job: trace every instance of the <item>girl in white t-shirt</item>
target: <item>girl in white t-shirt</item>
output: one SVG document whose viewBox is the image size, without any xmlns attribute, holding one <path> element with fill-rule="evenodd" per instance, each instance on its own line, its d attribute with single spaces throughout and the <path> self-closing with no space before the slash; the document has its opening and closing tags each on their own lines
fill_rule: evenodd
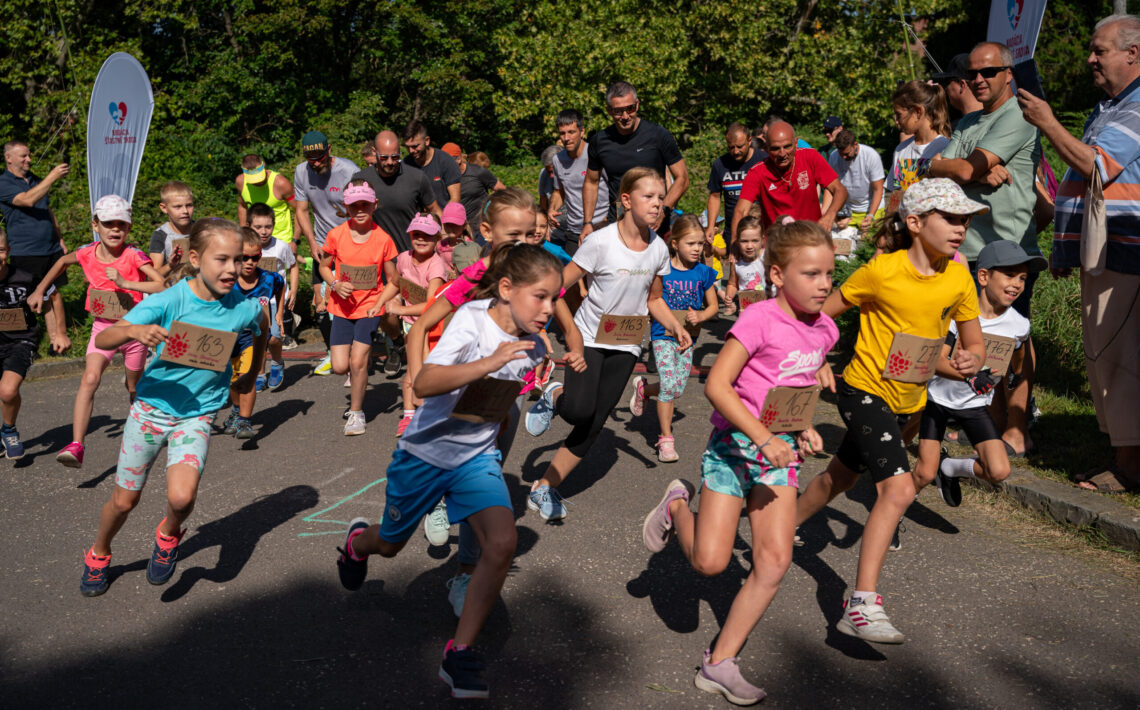
<svg viewBox="0 0 1140 710">
<path fill-rule="evenodd" d="M 527 505 L 545 520 L 563 519 L 567 513 L 556 488 L 588 452 L 623 393 L 641 351 L 640 338 L 633 344 L 608 344 L 596 342 L 597 333 L 614 332 L 615 322 L 605 316 L 642 317 L 651 314 L 677 341 L 681 351 L 691 346 L 692 339 L 663 299 L 662 277 L 670 273 L 669 249 L 652 228 L 664 209 L 665 183 L 659 172 L 641 167 L 627 171 L 618 190 L 625 213 L 619 221 L 587 236 L 563 271 L 564 288 L 569 289 L 586 276 L 589 292 L 573 318 L 562 300 L 554 312 L 566 338 L 566 387 L 552 382 L 526 416 L 526 429 L 536 437 L 547 431 L 555 411 L 573 428 L 542 477 L 533 484 Z"/>
<path fill-rule="evenodd" d="M 421 519 L 445 496 L 450 521 L 467 520 L 483 550 L 467 588 L 466 599 L 454 638 L 447 643 L 439 673 L 457 698 L 488 698 L 483 662 L 471 647 L 503 585 L 517 545 L 512 503 L 503 477 L 495 439 L 505 412 L 496 412 L 490 402 L 513 403 L 518 386 L 511 392 L 488 388 L 473 405 L 464 396 L 471 385 L 487 386 L 501 380 L 517 383 L 542 360 L 545 350 L 537 334 L 551 317 L 563 282 L 558 260 L 538 246 L 519 244 L 502 248 L 476 287 L 479 299 L 460 307 L 415 379 L 415 393 L 425 400 L 400 440 L 386 474 L 388 479 L 383 523 L 374 526 L 359 517 L 351 523 L 337 563 L 341 583 L 349 590 L 359 589 L 366 577 L 368 555 L 395 556 L 414 533 Z"/>
<path fill-rule="evenodd" d="M 887 214 L 896 211 L 903 192 L 913 184 L 926 176 L 931 160 L 941 152 L 949 142 L 950 126 L 946 95 L 942 87 L 919 81 L 903 83 L 892 95 L 894 118 L 899 131 L 913 136 L 899 144 L 894 153 L 890 170 L 887 174 L 885 188 L 888 198 Z"/>
<path fill-rule="evenodd" d="M 767 282 L 764 261 L 763 231 L 759 220 L 750 216 L 742 219 L 737 228 L 737 236 L 733 244 L 735 262 L 726 291 L 727 311 L 730 315 L 736 312 L 735 296 L 741 291 L 767 291 Z"/>
</svg>

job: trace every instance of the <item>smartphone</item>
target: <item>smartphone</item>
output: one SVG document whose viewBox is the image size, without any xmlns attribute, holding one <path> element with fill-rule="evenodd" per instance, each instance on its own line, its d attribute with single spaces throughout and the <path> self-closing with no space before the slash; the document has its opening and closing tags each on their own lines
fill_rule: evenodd
<svg viewBox="0 0 1140 710">
<path fill-rule="evenodd" d="M 1023 89 L 1042 100 L 1046 100 L 1035 60 L 1031 58 L 1021 63 L 1016 65 L 1012 69 L 1017 88 Z"/>
</svg>

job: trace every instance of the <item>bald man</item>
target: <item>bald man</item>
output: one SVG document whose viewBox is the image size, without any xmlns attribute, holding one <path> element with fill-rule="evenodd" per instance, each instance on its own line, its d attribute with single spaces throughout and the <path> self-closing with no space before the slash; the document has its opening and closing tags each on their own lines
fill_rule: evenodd
<svg viewBox="0 0 1140 710">
<path fill-rule="evenodd" d="M 794 128 L 788 122 L 778 121 L 768 126 L 767 139 L 768 157 L 749 171 L 742 187 L 740 197 L 732 217 L 732 233 L 743 216 L 747 216 L 753 204 L 759 199 L 762 210 L 761 221 L 765 229 L 779 217 L 789 215 L 798 220 L 816 221 L 826 230 L 831 230 L 839 208 L 846 202 L 848 194 L 835 172 L 816 150 L 798 147 Z M 820 190 L 830 193 L 831 198 L 825 211 L 820 205 Z"/>
<path fill-rule="evenodd" d="M 440 215 L 441 211 L 430 179 L 421 169 L 400 160 L 400 139 L 393 131 L 379 132 L 374 140 L 377 163 L 357 173 L 352 179 L 365 179 L 377 194 L 377 207 L 373 214 L 374 221 L 390 235 L 400 252 L 407 251 L 412 247 L 406 229 L 417 212 L 428 211 Z"/>
</svg>

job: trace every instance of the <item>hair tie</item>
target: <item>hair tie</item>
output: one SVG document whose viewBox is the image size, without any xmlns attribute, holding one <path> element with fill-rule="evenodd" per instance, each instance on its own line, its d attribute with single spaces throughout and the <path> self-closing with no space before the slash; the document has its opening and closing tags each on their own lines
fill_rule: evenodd
<svg viewBox="0 0 1140 710">
<path fill-rule="evenodd" d="M 796 221 L 795 218 L 790 215 L 785 215 L 780 218 L 779 223 L 781 225 L 788 225 L 792 224 Z"/>
</svg>

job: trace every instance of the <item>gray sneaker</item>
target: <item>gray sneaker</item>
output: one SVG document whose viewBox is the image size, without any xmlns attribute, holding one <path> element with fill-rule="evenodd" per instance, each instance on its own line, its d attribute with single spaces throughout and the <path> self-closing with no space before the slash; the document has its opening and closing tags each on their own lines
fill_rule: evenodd
<svg viewBox="0 0 1140 710">
<path fill-rule="evenodd" d="M 735 657 L 726 659 L 716 664 L 711 663 L 711 650 L 706 650 L 703 655 L 701 666 L 694 680 L 695 686 L 705 692 L 722 694 L 728 701 L 734 704 L 743 706 L 757 704 L 766 697 L 765 691 L 747 682 L 741 675 L 738 664 L 739 659 Z"/>
<path fill-rule="evenodd" d="M 361 435 L 365 433 L 365 419 L 363 413 L 350 411 L 346 419 L 344 426 L 344 435 L 347 436 Z"/>
<path fill-rule="evenodd" d="M 858 601 L 850 599 L 846 602 L 843 617 L 837 622 L 837 630 L 847 635 L 875 643 L 902 644 L 905 637 L 890 622 L 883 608 L 881 594 Z"/>
<path fill-rule="evenodd" d="M 668 513 L 668 509 L 672 501 L 682 499 L 687 503 L 694 493 L 694 487 L 688 482 L 681 479 L 675 479 L 668 484 L 662 500 L 646 515 L 643 524 L 643 542 L 650 552 L 656 553 L 664 549 L 673 526 L 672 520 Z"/>
<path fill-rule="evenodd" d="M 442 498 L 423 520 L 424 534 L 430 545 L 435 546 L 445 545 L 450 538 L 450 525 L 444 500 Z"/>
</svg>

